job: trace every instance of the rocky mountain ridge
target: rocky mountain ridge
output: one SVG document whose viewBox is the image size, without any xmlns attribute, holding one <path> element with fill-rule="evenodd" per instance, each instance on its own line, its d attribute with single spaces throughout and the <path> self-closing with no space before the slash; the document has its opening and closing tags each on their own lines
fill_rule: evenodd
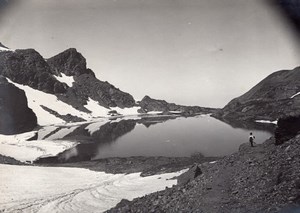
<svg viewBox="0 0 300 213">
<path fill-rule="evenodd" d="M 243 95 L 230 101 L 225 107 L 213 115 L 214 116 L 222 120 L 267 120 L 274 121 L 281 117 L 285 117 L 291 115 L 296 115 L 300 113 L 300 66 L 292 70 L 284 70 L 275 72 L 264 79 Z"/>
<path fill-rule="evenodd" d="M 139 111 L 142 113 L 146 113 L 150 111 L 159 111 L 164 113 L 167 114 L 171 112 L 179 112 L 184 115 L 186 116 L 193 115 L 199 113 L 205 113 L 207 114 L 212 113 L 217 111 L 217 109 L 195 106 L 188 106 L 178 105 L 174 103 L 169 103 L 164 100 L 154 99 L 148 96 L 146 96 L 139 102 L 139 106 L 142 108 Z"/>
<path fill-rule="evenodd" d="M 32 49 L 9 50 L 0 51 L 0 75 L 6 78 L 18 88 L 25 91 L 28 100 L 28 104 L 36 114 L 38 120 L 38 124 L 45 125 L 51 122 L 75 122 L 89 120 L 96 117 L 102 116 L 106 117 L 112 115 L 126 115 L 127 110 L 129 114 L 147 113 L 151 111 L 158 111 L 165 113 L 174 110 L 185 116 L 190 116 L 199 113 L 209 113 L 214 109 L 207 108 L 183 106 L 174 104 L 170 104 L 165 101 L 152 99 L 146 96 L 138 105 L 132 95 L 122 91 L 106 81 L 102 81 L 97 79 L 93 71 L 87 67 L 86 59 L 74 48 L 70 48 L 48 59 L 44 59 L 36 50 Z M 47 123 L 47 116 L 51 117 Z"/>
</svg>

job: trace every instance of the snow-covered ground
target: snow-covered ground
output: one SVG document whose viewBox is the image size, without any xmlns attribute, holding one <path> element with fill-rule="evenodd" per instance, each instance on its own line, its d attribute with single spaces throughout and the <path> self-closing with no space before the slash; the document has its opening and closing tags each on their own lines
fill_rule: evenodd
<svg viewBox="0 0 300 213">
<path fill-rule="evenodd" d="M 57 112 L 62 115 L 70 114 L 84 119 L 87 121 L 95 120 L 95 118 L 104 117 L 112 117 L 108 114 L 110 110 L 115 110 L 119 113 L 125 116 L 132 115 L 139 115 L 138 111 L 139 107 L 124 108 L 124 109 L 117 107 L 113 107 L 109 109 L 99 105 L 98 102 L 90 98 L 85 106 L 92 113 L 87 113 L 76 109 L 69 105 L 57 99 L 56 95 L 46 93 L 32 88 L 28 86 L 15 83 L 8 79 L 7 80 L 12 83 L 17 87 L 25 91 L 26 96 L 28 101 L 28 105 L 34 112 L 37 116 L 38 120 L 38 125 L 45 126 L 53 124 L 64 124 L 65 121 L 53 115 L 42 108 L 43 105 Z M 64 75 L 59 81 L 71 83 L 70 77 Z M 151 114 L 160 113 L 158 112 L 151 112 Z"/>
<path fill-rule="evenodd" d="M 102 212 L 113 207 L 122 199 L 132 200 L 134 198 L 142 196 L 146 194 L 165 189 L 166 186 L 170 187 L 178 182 L 176 180 L 170 179 L 181 174 L 185 171 L 164 174 L 145 177 L 140 177 L 140 173 L 126 174 L 107 174 L 103 172 L 96 172 L 85 169 L 77 168 L 47 167 L 26 166 L 4 165 L 0 165 L 0 212 L 37 212 L 41 213 L 46 212 Z"/>
<path fill-rule="evenodd" d="M 109 111 L 110 111 L 112 110 L 99 105 L 98 102 L 97 102 L 92 99 L 90 97 L 87 103 L 87 105 L 84 105 L 86 109 L 87 108 L 90 112 L 91 110 L 91 115 L 94 117 L 107 117 Z"/>
<path fill-rule="evenodd" d="M 295 97 L 296 96 L 300 95 L 300 92 L 297 93 L 290 97 L 291 99 Z"/>
<path fill-rule="evenodd" d="M 275 124 L 276 125 L 277 124 L 277 120 L 273 121 L 263 120 L 255 120 L 255 122 L 260 123 L 266 123 Z"/>
<path fill-rule="evenodd" d="M 104 125 L 110 121 L 107 119 L 102 119 L 102 120 L 95 122 L 89 124 L 85 129 L 88 130 L 89 134 L 93 134 L 95 132 L 100 129 L 100 127 Z"/>
<path fill-rule="evenodd" d="M 38 120 L 38 124 L 43 125 L 48 125 L 53 124 L 64 123 L 65 122 L 61 119 L 44 110 L 41 106 L 42 105 L 47 107 L 63 115 L 71 114 L 71 115 L 80 117 L 86 120 L 91 120 L 92 116 L 91 115 L 78 110 L 77 110 L 71 106 L 57 99 L 56 95 L 49 94 L 32 88 L 28 86 L 15 83 L 7 79 L 8 81 L 12 83 L 17 87 L 25 91 L 28 102 L 28 106 L 32 109 L 37 116 Z"/>
<path fill-rule="evenodd" d="M 13 50 L 8 48 L 0 47 L 0 52 L 3 51 L 13 51 Z"/>
<path fill-rule="evenodd" d="M 73 76 L 68 76 L 63 73 L 61 73 L 61 76 L 56 76 L 54 75 L 55 78 L 59 81 L 63 83 L 65 83 L 70 87 L 72 87 L 72 84 L 75 82 Z"/>
<path fill-rule="evenodd" d="M 0 154 L 12 157 L 20 161 L 24 162 L 29 161 L 31 162 L 40 157 L 54 156 L 63 151 L 74 147 L 77 143 L 69 141 L 41 140 L 37 140 L 27 141 L 28 139 L 33 137 L 36 133 L 36 130 L 31 132 L 15 135 L 0 135 Z"/>
</svg>

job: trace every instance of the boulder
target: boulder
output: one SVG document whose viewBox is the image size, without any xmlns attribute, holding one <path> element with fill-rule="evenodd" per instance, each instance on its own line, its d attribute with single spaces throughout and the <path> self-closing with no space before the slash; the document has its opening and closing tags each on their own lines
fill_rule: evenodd
<svg viewBox="0 0 300 213">
<path fill-rule="evenodd" d="M 291 116 L 283 118 L 281 118 L 278 120 L 277 127 L 275 131 L 275 144 L 278 145 L 282 144 L 286 141 L 296 136 L 300 131 L 300 115 L 296 116 Z"/>
<path fill-rule="evenodd" d="M 178 185 L 184 185 L 195 179 L 197 177 L 202 174 L 202 172 L 198 165 L 196 164 L 194 165 L 186 172 L 177 177 L 178 183 Z"/>
</svg>

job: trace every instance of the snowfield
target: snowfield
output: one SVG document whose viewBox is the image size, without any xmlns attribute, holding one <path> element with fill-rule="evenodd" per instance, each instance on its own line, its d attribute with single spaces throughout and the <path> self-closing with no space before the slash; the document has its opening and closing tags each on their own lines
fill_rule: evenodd
<svg viewBox="0 0 300 213">
<path fill-rule="evenodd" d="M 291 99 L 295 97 L 296 96 L 300 95 L 300 92 L 297 93 L 290 97 Z"/>
<path fill-rule="evenodd" d="M 36 115 L 38 119 L 38 125 L 45 126 L 53 124 L 65 124 L 66 122 L 60 118 L 59 118 L 43 109 L 42 106 L 46 106 L 48 108 L 57 112 L 61 115 L 65 115 L 70 114 L 82 118 L 87 121 L 95 120 L 95 118 L 104 117 L 112 117 L 108 113 L 112 110 L 116 110 L 119 114 L 126 115 L 139 115 L 138 111 L 139 107 L 124 108 L 124 109 L 118 107 L 106 108 L 98 104 L 98 102 L 90 98 L 87 103 L 84 107 L 88 109 L 92 113 L 87 113 L 76 109 L 69 105 L 57 99 L 56 95 L 46 93 L 32 88 L 28 86 L 12 82 L 11 80 L 7 78 L 8 81 L 13 84 L 20 89 L 24 90 L 28 101 L 28 107 L 32 109 Z M 71 80 L 65 80 L 69 78 L 68 76 L 63 76 L 59 81 L 71 83 Z"/>
<path fill-rule="evenodd" d="M 75 82 L 73 76 L 68 76 L 63 73 L 59 73 L 62 75 L 60 76 L 56 76 L 54 75 L 55 78 L 59 81 L 63 83 L 65 83 L 70 87 L 72 87 L 72 84 Z"/>
<path fill-rule="evenodd" d="M 77 168 L 48 167 L 4 165 L 0 164 L 0 212 L 37 212 L 41 213 L 46 212 L 102 212 L 115 206 L 122 199 L 126 199 L 130 200 L 153 192 L 162 190 L 177 183 L 177 180 L 170 180 L 171 178 L 182 174 L 185 170 L 174 173 L 169 173 L 141 178 L 139 173 L 125 174 L 109 174 L 102 172 L 96 172 L 85 169 Z"/>
<path fill-rule="evenodd" d="M 26 141 L 36 135 L 36 130 L 31 132 L 15 135 L 0 135 L 0 154 L 12 157 L 20 161 L 25 162 L 31 162 L 35 160 L 40 157 L 54 156 L 63 151 L 74 147 L 77 143 L 69 141 L 61 141 L 63 140 L 58 141 L 52 140 L 54 141 L 46 140 L 36 140 Z"/>
<path fill-rule="evenodd" d="M 0 47 L 0 52 L 3 51 L 13 51 L 13 50 L 8 48 Z"/>
<path fill-rule="evenodd" d="M 263 120 L 255 120 L 255 122 L 260 123 L 268 123 L 277 125 L 277 120 L 273 121 Z"/>
</svg>

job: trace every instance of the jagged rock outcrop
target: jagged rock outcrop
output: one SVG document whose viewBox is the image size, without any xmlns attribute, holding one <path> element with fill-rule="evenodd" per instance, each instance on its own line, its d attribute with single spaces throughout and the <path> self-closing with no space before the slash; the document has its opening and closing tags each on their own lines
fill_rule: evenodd
<svg viewBox="0 0 300 213">
<path fill-rule="evenodd" d="M 8 49 L 6 46 L 4 46 L 0 41 L 0 47 Z"/>
<path fill-rule="evenodd" d="M 189 106 L 177 105 L 173 103 L 169 103 L 164 100 L 160 100 L 151 98 L 149 96 L 145 96 L 139 103 L 139 104 L 141 107 L 141 108 L 140 112 L 145 113 L 145 112 L 154 111 L 161 111 L 165 113 L 171 111 L 180 111 L 182 114 L 187 116 L 192 115 L 199 113 L 211 113 L 216 111 L 216 109 L 202 107 L 196 106 Z"/>
<path fill-rule="evenodd" d="M 300 133 L 300 115 L 296 116 L 292 116 L 284 118 L 280 118 L 277 123 L 277 127 L 275 131 L 275 144 L 278 145 L 282 144 L 290 139 L 294 137 L 299 133 Z"/>
<path fill-rule="evenodd" d="M 214 114 L 214 116 L 225 120 L 256 120 L 260 119 L 269 120 L 275 120 L 281 117 L 285 117 L 291 115 L 300 114 L 300 95 L 296 95 L 300 90 L 300 66 L 292 70 L 285 70 L 276 72 L 268 76 L 249 91 L 243 95 L 230 101 L 223 109 Z"/>
<path fill-rule="evenodd" d="M 16 87 L 12 84 L 7 81 L 3 76 L 0 76 L 0 134 L 15 134 L 33 130 L 37 125 L 37 117 L 29 107 L 28 109 L 27 99 L 24 92 Z"/>
<path fill-rule="evenodd" d="M 51 58 L 47 59 L 47 62 L 57 75 L 60 75 L 60 73 L 64 73 L 68 76 L 78 76 L 84 74 L 90 74 L 94 76 L 95 77 L 94 73 L 89 69 L 87 69 L 86 64 L 86 60 L 82 55 L 82 54 L 78 52 L 75 48 L 70 48 L 55 56 Z"/>
<path fill-rule="evenodd" d="M 65 95 L 60 97 L 63 100 L 65 100 L 70 103 L 75 100 L 79 100 L 82 102 L 87 101 L 88 97 L 96 101 L 101 105 L 105 107 L 118 107 L 122 108 L 127 107 L 131 107 L 135 106 L 135 101 L 133 97 L 129 93 L 123 92 L 109 83 L 101 81 L 96 78 L 90 74 L 81 74 L 83 75 L 73 77 L 75 81 L 72 87 L 68 89 Z"/>
<path fill-rule="evenodd" d="M 77 108 L 80 108 L 80 106 L 85 105 L 89 97 L 90 98 L 96 101 L 101 105 L 105 107 L 120 107 L 122 108 L 127 107 L 131 107 L 135 105 L 135 100 L 130 94 L 123 92 L 112 85 L 110 83 L 101 81 L 96 78 L 94 72 L 86 67 L 86 60 L 75 48 L 71 48 L 47 60 L 47 62 L 54 71 L 55 71 L 56 75 L 60 75 L 60 73 L 64 73 L 68 76 L 73 76 L 75 81 L 72 87 L 67 89 L 66 93 L 64 95 L 60 95 L 60 99 L 66 102 L 71 104 Z"/>
<path fill-rule="evenodd" d="M 106 107 L 118 107 L 122 108 L 135 106 L 135 100 L 130 94 L 123 92 L 109 83 L 98 80 L 95 76 L 94 72 L 86 67 L 86 60 L 75 48 L 71 48 L 53 57 L 46 60 L 36 51 L 32 49 L 19 50 L 13 51 L 4 51 L 0 52 L 0 74 L 19 84 L 27 85 L 33 88 L 47 93 L 54 94 L 61 100 L 69 104 L 82 111 L 89 112 L 84 106 L 90 98 L 96 101 L 98 101 L 99 105 Z M 72 76 L 75 82 L 71 88 L 65 83 L 60 81 L 55 77 L 63 75 L 62 73 L 68 76 Z"/>
<path fill-rule="evenodd" d="M 24 50 L 20 50 L 0 52 L 0 75 L 2 75 L 17 83 L 27 85 L 35 89 L 49 93 L 53 94 L 58 93 L 62 93 L 66 92 L 67 85 L 60 82 L 53 76 L 54 72 L 40 54 L 36 51 L 32 49 L 28 49 Z"/>
<path fill-rule="evenodd" d="M 184 173 L 177 177 L 178 183 L 178 185 L 184 185 L 190 182 L 191 181 L 192 181 L 200 175 L 202 174 L 202 172 L 198 165 L 193 165 L 188 171 Z"/>
</svg>

